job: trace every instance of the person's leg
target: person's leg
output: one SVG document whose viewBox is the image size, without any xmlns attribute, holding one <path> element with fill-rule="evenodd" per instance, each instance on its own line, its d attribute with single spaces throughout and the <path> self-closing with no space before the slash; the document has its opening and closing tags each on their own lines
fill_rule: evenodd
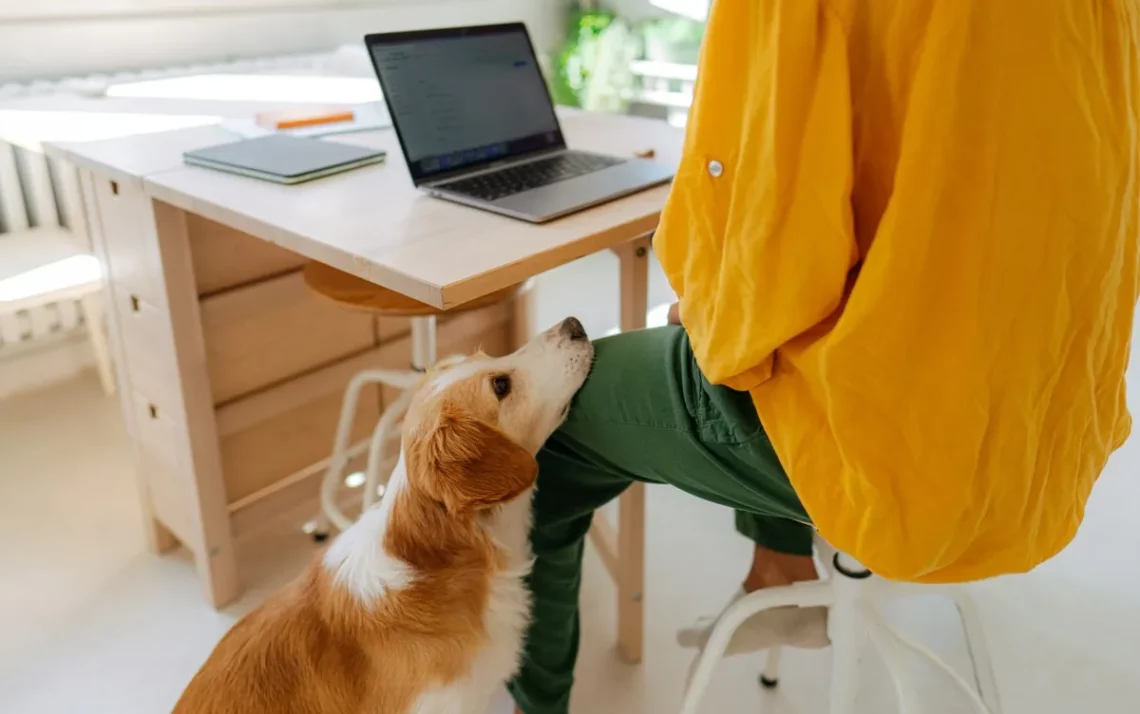
<svg viewBox="0 0 1140 714">
<path fill-rule="evenodd" d="M 805 542 L 802 537 L 803 527 L 796 522 L 769 518 L 745 511 L 736 510 L 736 530 L 756 544 L 751 565 L 740 590 L 741 594 L 764 588 L 819 578 L 811 557 L 810 542 Z M 680 314 L 680 302 L 671 305 L 667 317 L 667 325 L 684 326 Z M 700 642 L 707 627 L 689 628 L 695 636 L 694 642 Z M 683 630 L 681 636 L 682 641 L 688 639 Z"/>
<path fill-rule="evenodd" d="M 786 518 L 765 515 L 750 507 L 736 509 L 735 518 L 736 530 L 755 544 L 752 561 L 738 589 L 733 593 L 726 606 L 748 593 L 764 588 L 781 586 L 819 578 L 812 556 L 812 529 L 804 523 L 806 516 Z M 721 415 L 713 423 L 731 424 L 739 447 L 727 452 L 749 464 L 759 464 L 769 477 L 765 484 L 770 496 L 781 503 L 794 502 L 799 508 L 799 502 L 781 467 L 757 417 L 749 395 L 710 385 L 706 390 L 711 414 Z M 736 631 L 726 651 L 727 655 L 759 651 L 777 644 L 799 647 L 816 648 L 828 645 L 825 608 L 803 608 L 789 607 L 766 611 L 750 619 Z M 698 617 L 692 625 L 678 630 L 677 640 L 680 645 L 691 648 L 703 647 L 716 621 L 716 616 Z M 733 443 L 732 436 L 719 437 L 722 442 Z M 769 471 L 773 464 L 779 478 Z"/>
<path fill-rule="evenodd" d="M 528 582 L 532 595 L 532 613 L 520 672 L 509 686 L 519 711 L 529 714 L 566 714 L 569 710 L 569 699 L 579 642 L 578 598 L 585 539 L 591 524 L 594 510 L 618 496 L 632 481 L 628 476 L 601 468 L 557 436 L 539 454 L 539 482 L 534 501 L 535 524 L 532 534 L 535 563 Z"/>
<path fill-rule="evenodd" d="M 510 685 L 518 706 L 526 714 L 566 714 L 578 645 L 578 593 L 584 542 L 595 509 L 618 496 L 633 480 L 672 484 L 697 496 L 773 520 L 765 531 L 770 548 L 810 562 L 811 530 L 804 512 L 786 478 L 756 416 L 748 396 L 708 384 L 694 362 L 686 334 L 679 328 L 660 328 L 598 340 L 594 370 L 574 402 L 568 420 L 539 453 L 540 472 L 534 504 L 535 524 L 532 537 L 536 560 L 530 580 L 534 601 L 532 620 L 520 673 Z"/>
</svg>

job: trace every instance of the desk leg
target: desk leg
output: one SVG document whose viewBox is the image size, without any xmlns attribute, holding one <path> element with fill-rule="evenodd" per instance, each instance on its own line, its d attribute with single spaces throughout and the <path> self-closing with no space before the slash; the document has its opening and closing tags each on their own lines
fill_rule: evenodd
<svg viewBox="0 0 1140 714">
<path fill-rule="evenodd" d="M 162 276 L 164 283 L 185 424 L 174 437 L 192 476 L 186 490 L 190 524 L 195 542 L 184 544 L 194 552 L 197 570 L 203 582 L 207 599 L 217 608 L 234 601 L 240 593 L 240 584 L 222 471 L 220 450 L 209 376 L 185 212 L 162 202 L 153 201 L 152 205 Z"/>
<path fill-rule="evenodd" d="M 616 561 L 618 597 L 618 647 L 623 658 L 632 663 L 641 663 L 643 651 L 644 613 L 643 609 L 645 534 L 645 484 L 635 483 L 619 499 L 619 517 Z M 620 261 L 621 331 L 631 331 L 645 328 L 648 305 L 648 273 L 650 237 L 643 237 L 615 249 Z"/>
</svg>

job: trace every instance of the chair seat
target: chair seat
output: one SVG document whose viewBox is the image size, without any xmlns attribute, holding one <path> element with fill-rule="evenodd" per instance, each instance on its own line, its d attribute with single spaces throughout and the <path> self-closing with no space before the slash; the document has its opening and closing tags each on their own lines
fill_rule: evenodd
<svg viewBox="0 0 1140 714">
<path fill-rule="evenodd" d="M 521 289 L 523 284 L 513 285 L 447 310 L 441 310 L 322 263 L 310 262 L 304 268 L 303 273 L 306 286 L 318 295 L 348 309 L 360 310 L 391 317 L 429 317 L 468 311 L 496 304 L 514 297 Z"/>
</svg>

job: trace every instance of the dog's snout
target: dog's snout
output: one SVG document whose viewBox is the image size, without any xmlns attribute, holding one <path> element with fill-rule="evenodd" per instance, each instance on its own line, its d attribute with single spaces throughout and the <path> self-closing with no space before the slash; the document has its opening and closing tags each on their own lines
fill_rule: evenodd
<svg viewBox="0 0 1140 714">
<path fill-rule="evenodd" d="M 579 320 L 574 317 L 568 317 L 560 324 L 560 333 L 566 336 L 573 340 L 583 340 L 587 339 L 587 333 Z"/>
</svg>

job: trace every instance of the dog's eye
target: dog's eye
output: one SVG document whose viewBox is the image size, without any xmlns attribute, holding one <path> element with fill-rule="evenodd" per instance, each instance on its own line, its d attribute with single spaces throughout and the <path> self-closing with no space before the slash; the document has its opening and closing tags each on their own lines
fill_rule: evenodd
<svg viewBox="0 0 1140 714">
<path fill-rule="evenodd" d="M 493 391 L 498 399 L 502 400 L 511 392 L 511 380 L 509 376 L 505 375 L 499 375 L 492 378 L 491 384 Z"/>
</svg>

